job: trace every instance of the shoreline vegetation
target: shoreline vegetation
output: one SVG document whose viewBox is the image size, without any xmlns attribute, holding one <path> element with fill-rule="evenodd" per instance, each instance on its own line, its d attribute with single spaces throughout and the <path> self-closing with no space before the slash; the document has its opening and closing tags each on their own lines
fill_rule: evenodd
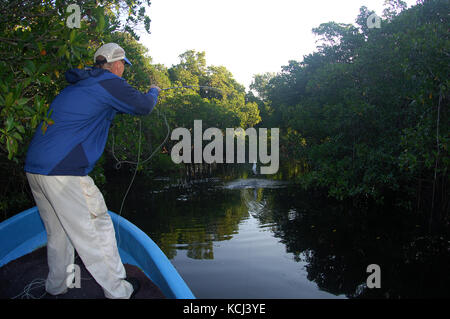
<svg viewBox="0 0 450 319">
<path fill-rule="evenodd" d="M 299 61 L 290 61 L 277 73 L 255 74 L 249 92 L 222 66 L 207 65 L 205 52 L 189 50 L 181 54 L 179 63 L 170 67 L 153 63 L 150 55 L 133 30 L 141 24 L 150 32 L 150 20 L 140 9 L 144 7 L 141 1 L 134 7 L 129 7 L 125 1 L 115 0 L 102 5 L 96 0 L 81 1 L 81 27 L 72 29 L 65 27 L 67 1 L 1 1 L 0 58 L 0 221 L 34 205 L 23 170 L 23 162 L 31 137 L 40 124 L 43 132 L 54 123 L 47 109 L 54 97 L 67 85 L 63 74 L 68 68 L 90 66 L 93 54 L 100 43 L 117 42 L 133 60 L 133 67 L 126 70 L 124 76 L 130 84 L 143 92 L 153 83 L 162 88 L 177 86 L 207 86 L 221 89 L 186 88 L 161 92 L 156 112 L 144 117 L 137 118 L 121 115 L 114 119 L 105 151 L 91 175 L 102 190 L 115 164 L 112 152 L 112 137 L 115 142 L 115 155 L 120 161 L 137 159 L 139 145 L 137 133 L 142 123 L 142 158 L 154 151 L 168 133 L 161 114 L 166 117 L 170 129 L 181 127 L 191 131 L 195 120 L 203 120 L 203 127 L 228 128 L 280 128 L 280 171 L 270 178 L 290 180 L 306 192 L 313 192 L 355 206 L 386 205 L 422 218 L 427 229 L 427 236 L 449 236 L 450 221 L 449 148 L 450 135 L 449 82 L 450 41 L 448 36 L 449 2 L 444 0 L 422 0 L 408 10 L 404 1 L 387 0 L 379 28 L 368 28 L 367 20 L 374 12 L 363 6 L 353 25 L 331 22 L 322 23 L 311 31 L 321 40 L 315 51 Z M 201 174 L 227 171 L 227 164 L 187 165 L 173 163 L 169 155 L 176 142 L 169 140 L 150 161 L 138 167 L 138 175 L 148 178 L 184 174 L 193 179 Z M 121 170 L 126 174 L 133 172 L 134 167 L 125 164 Z M 126 17 L 124 24 L 119 17 Z"/>
</svg>

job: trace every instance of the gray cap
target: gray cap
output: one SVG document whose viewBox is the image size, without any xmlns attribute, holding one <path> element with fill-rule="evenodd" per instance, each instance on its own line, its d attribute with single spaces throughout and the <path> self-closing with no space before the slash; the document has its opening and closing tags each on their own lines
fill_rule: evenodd
<svg viewBox="0 0 450 319">
<path fill-rule="evenodd" d="M 97 56 L 102 56 L 106 58 L 106 62 L 113 62 L 121 60 L 124 60 L 127 64 L 132 65 L 130 61 L 126 58 L 124 49 L 119 46 L 118 44 L 114 43 L 107 43 L 100 47 L 96 52 L 94 56 L 94 64 L 96 61 Z"/>
</svg>

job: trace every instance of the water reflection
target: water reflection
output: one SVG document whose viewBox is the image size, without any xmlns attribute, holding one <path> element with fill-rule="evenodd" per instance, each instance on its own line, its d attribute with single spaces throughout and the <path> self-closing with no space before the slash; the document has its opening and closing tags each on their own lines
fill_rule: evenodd
<svg viewBox="0 0 450 319">
<path fill-rule="evenodd" d="M 356 208 L 351 205 L 328 200 L 310 193 L 305 193 L 292 188 L 285 192 L 271 192 L 269 202 L 273 204 L 271 217 L 277 226 L 273 228 L 274 236 L 282 239 L 287 251 L 293 253 L 297 262 L 305 262 L 308 279 L 316 283 L 320 289 L 335 294 L 344 294 L 350 298 L 389 298 L 448 297 L 447 288 L 450 283 L 450 277 L 447 273 L 450 262 L 449 237 L 430 238 L 426 237 L 426 225 L 417 215 L 384 206 L 373 206 L 369 209 Z M 382 284 L 380 289 L 368 289 L 366 285 L 367 274 L 366 269 L 369 264 L 379 264 L 382 272 Z"/>
<path fill-rule="evenodd" d="M 290 183 L 283 181 L 275 180 L 260 178 L 252 178 L 242 179 L 243 178 L 231 181 L 219 187 L 223 187 L 225 189 L 265 189 L 282 188 L 288 185 Z"/>
<path fill-rule="evenodd" d="M 363 210 L 329 200 L 319 195 L 303 192 L 293 185 L 284 182 L 257 178 L 248 178 L 226 181 L 216 178 L 186 185 L 164 179 L 159 181 L 137 180 L 128 198 L 122 215 L 134 223 L 150 236 L 171 260 L 198 298 L 331 298 L 336 296 L 385 298 L 431 296 L 445 296 L 446 286 L 450 284 L 446 271 L 450 263 L 445 238 L 431 244 L 423 235 L 420 221 L 409 215 L 385 207 Z M 118 211 L 126 183 L 110 184 L 105 196 L 110 210 Z M 366 267 L 374 263 L 380 265 L 382 272 L 382 289 L 367 289 L 365 284 L 367 278 Z M 119 185 L 124 187 L 115 188 L 110 185 Z"/>
</svg>

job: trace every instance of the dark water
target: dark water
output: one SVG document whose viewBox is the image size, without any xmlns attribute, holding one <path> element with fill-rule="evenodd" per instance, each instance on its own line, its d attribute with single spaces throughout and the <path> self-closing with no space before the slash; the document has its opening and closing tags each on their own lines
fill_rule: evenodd
<svg viewBox="0 0 450 319">
<path fill-rule="evenodd" d="M 175 180 L 163 179 L 153 180 L 137 178 L 125 203 L 122 216 L 134 223 L 152 238 L 169 258 L 197 298 L 351 298 L 355 297 L 372 298 L 449 297 L 449 241 L 445 237 L 428 238 L 420 217 L 381 207 L 370 210 L 353 208 L 303 191 L 290 183 L 259 178 L 205 179 L 195 183 L 182 185 Z M 122 199 L 132 176 L 125 178 L 108 178 L 108 184 L 104 195 L 109 209 L 118 213 Z M 369 274 L 366 267 L 371 264 L 378 264 L 381 270 L 381 288 L 367 289 L 366 281 Z"/>
</svg>

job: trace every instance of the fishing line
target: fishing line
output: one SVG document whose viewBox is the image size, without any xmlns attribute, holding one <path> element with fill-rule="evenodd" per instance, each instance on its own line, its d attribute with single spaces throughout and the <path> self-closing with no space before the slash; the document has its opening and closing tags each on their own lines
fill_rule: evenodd
<svg viewBox="0 0 450 319">
<path fill-rule="evenodd" d="M 18 299 L 16 298 L 25 299 L 23 298 L 30 299 L 40 299 L 46 295 L 45 289 L 43 294 L 39 296 L 35 296 L 30 292 L 34 289 L 45 287 L 45 285 L 46 279 L 36 278 L 38 279 L 35 279 L 30 283 L 24 287 L 23 291 L 19 294 L 11 298 L 12 299 Z"/>
<path fill-rule="evenodd" d="M 138 154 L 136 166 L 133 176 L 126 192 L 124 196 L 122 201 L 121 206 L 119 213 L 119 216 L 121 216 L 122 211 L 125 200 L 128 195 L 129 192 L 136 176 L 139 165 L 141 146 L 141 145 L 142 123 L 140 119 L 139 121 L 139 131 L 138 150 Z M 118 240 L 117 246 L 120 246 L 120 228 L 118 224 L 117 230 Z M 120 223 L 120 218 L 118 222 L 119 223 Z"/>
<path fill-rule="evenodd" d="M 24 288 L 21 293 L 11 298 L 12 299 L 42 299 L 45 295 L 49 294 L 45 290 L 46 283 L 46 279 L 42 278 L 36 278 L 31 282 L 27 285 Z M 40 288 L 44 288 L 44 292 L 40 295 L 36 296 L 32 294 L 32 291 Z M 79 279 L 84 280 L 90 280 L 94 278 L 90 277 L 92 278 L 84 278 L 82 277 Z M 76 257 L 74 261 L 74 262 L 81 257 L 77 256 Z"/>
<path fill-rule="evenodd" d="M 125 201 L 133 184 L 138 170 L 139 164 L 143 164 L 151 159 L 156 153 L 167 141 L 170 134 L 170 127 L 167 121 L 166 116 L 162 113 L 163 118 L 167 128 L 167 133 L 165 138 L 163 142 L 152 152 L 150 156 L 143 161 L 140 161 L 141 151 L 142 124 L 141 118 L 139 121 L 139 128 L 138 151 L 138 156 L 136 162 L 130 161 L 119 161 L 115 155 L 114 148 L 114 134 L 112 134 L 112 153 L 114 158 L 117 162 L 115 167 L 119 170 L 123 163 L 127 163 L 136 166 L 131 180 L 126 192 L 122 200 L 121 207 L 120 206 L 119 216 L 121 216 Z M 119 218 L 117 228 L 117 246 L 120 247 L 120 229 L 119 225 L 121 220 Z M 160 113 L 157 109 L 157 113 L 160 117 Z"/>
<path fill-rule="evenodd" d="M 160 113 L 158 109 L 157 108 L 157 113 L 159 117 L 163 117 L 165 124 L 167 128 L 167 134 L 164 140 L 154 151 L 150 156 L 143 161 L 140 164 L 143 164 L 150 160 L 155 154 L 167 141 L 169 137 L 170 133 L 170 128 L 166 117 L 164 113 Z M 120 161 L 115 155 L 115 141 L 114 134 L 112 134 L 112 153 L 113 157 L 116 161 L 116 166 L 115 164 L 116 169 L 120 169 L 122 164 L 125 164 L 138 165 L 139 162 L 127 161 L 128 160 Z M 165 91 L 174 89 L 189 88 L 201 88 L 214 89 L 219 91 L 223 91 L 222 90 L 214 87 L 206 86 L 199 86 L 185 85 L 187 86 L 182 86 L 172 87 L 161 89 L 161 91 Z M 139 120 L 141 126 L 141 121 L 139 118 Z"/>
<path fill-rule="evenodd" d="M 170 135 L 170 127 L 168 123 L 167 119 L 164 113 L 156 110 L 158 115 L 163 117 L 165 124 L 167 128 L 167 132 L 166 136 L 161 144 L 152 152 L 150 156 L 141 162 L 140 160 L 141 152 L 142 121 L 139 118 L 139 129 L 138 152 L 138 157 L 136 162 L 130 161 L 121 161 L 116 157 L 115 152 L 115 143 L 114 134 L 112 134 L 112 153 L 113 157 L 116 161 L 115 169 L 120 169 L 121 165 L 125 163 L 137 166 L 136 167 L 130 183 L 124 196 L 120 207 L 119 216 L 121 216 L 124 204 L 126 199 L 133 184 L 138 170 L 139 164 L 143 164 L 150 160 L 156 153 L 167 141 Z M 200 86 L 187 85 L 181 86 L 172 87 L 161 89 L 161 91 L 165 91 L 174 89 L 191 88 L 202 88 L 216 90 L 223 92 L 221 89 L 209 86 Z M 117 246 L 120 246 L 120 229 L 119 224 L 117 228 L 118 237 L 118 241 Z M 118 225 L 120 222 L 119 218 Z"/>
<path fill-rule="evenodd" d="M 126 164 L 125 163 L 133 165 L 143 164 L 150 160 L 156 153 L 167 141 L 170 134 L 170 128 L 165 115 L 157 110 L 156 109 L 158 116 L 162 116 L 166 125 L 167 129 L 167 134 L 163 142 L 152 152 L 150 156 L 143 161 L 141 162 L 138 161 L 136 162 L 124 160 L 125 161 L 121 161 L 116 157 L 115 152 L 115 141 L 114 134 L 112 134 L 112 153 L 113 157 L 116 161 L 115 169 L 120 169 L 122 164 Z M 140 127 L 140 135 L 142 130 L 142 126 L 141 119 L 139 119 Z M 140 146 L 140 141 L 139 143 L 139 148 Z"/>
</svg>

